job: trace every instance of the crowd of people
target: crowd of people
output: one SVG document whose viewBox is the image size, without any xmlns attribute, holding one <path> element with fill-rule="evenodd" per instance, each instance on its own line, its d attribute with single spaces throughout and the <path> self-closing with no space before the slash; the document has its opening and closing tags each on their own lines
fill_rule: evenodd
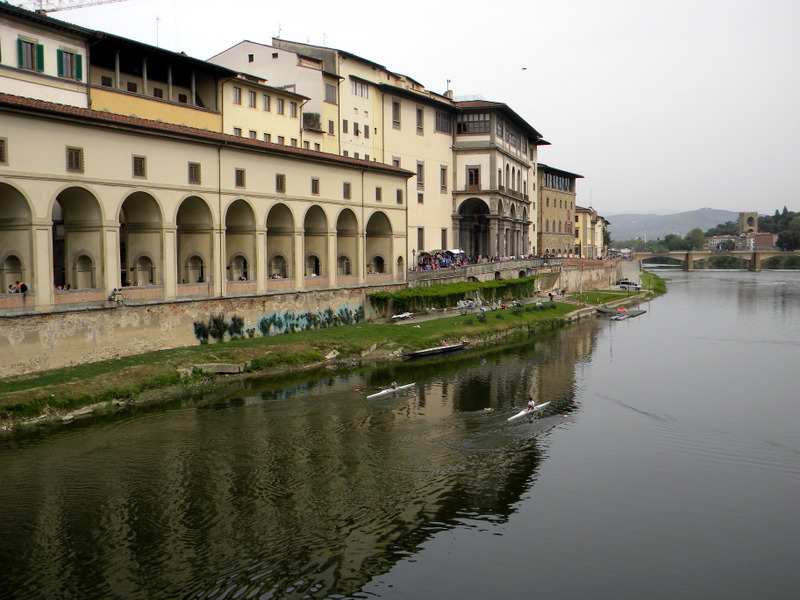
<svg viewBox="0 0 800 600">
<path fill-rule="evenodd" d="M 478 264 L 500 262 L 512 260 L 520 260 L 550 258 L 554 258 L 554 255 L 511 255 L 495 256 L 491 257 L 480 254 L 469 256 L 463 253 L 457 253 L 445 252 L 436 254 L 422 253 L 420 256 L 416 266 L 411 269 L 416 271 L 444 269 L 454 269 L 458 267 Z"/>
</svg>

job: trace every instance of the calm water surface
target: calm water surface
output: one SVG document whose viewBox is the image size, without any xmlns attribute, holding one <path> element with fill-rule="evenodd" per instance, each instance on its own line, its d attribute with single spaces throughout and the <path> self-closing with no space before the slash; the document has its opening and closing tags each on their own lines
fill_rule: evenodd
<svg viewBox="0 0 800 600">
<path fill-rule="evenodd" d="M 152 599 L 195 598 L 516 598 L 797 598 L 800 580 L 794 553 L 800 539 L 800 412 L 796 372 L 800 365 L 800 272 L 670 272 L 669 294 L 646 305 L 647 314 L 620 323 L 593 319 L 522 347 L 419 361 L 281 385 L 253 380 L 167 410 L 142 412 L 111 421 L 70 425 L 50 434 L 0 439 L 0 598 Z M 529 393 L 555 410 L 532 423 L 506 424 Z M 418 383 L 415 394 L 367 401 L 364 396 L 393 380 Z"/>
</svg>

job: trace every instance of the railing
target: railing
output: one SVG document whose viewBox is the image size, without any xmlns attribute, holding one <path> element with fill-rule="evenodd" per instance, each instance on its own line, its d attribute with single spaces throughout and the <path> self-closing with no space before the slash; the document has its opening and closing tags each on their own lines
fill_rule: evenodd
<svg viewBox="0 0 800 600">
<path fill-rule="evenodd" d="M 408 271 L 407 276 L 409 283 L 455 277 L 464 277 L 484 275 L 488 273 L 494 273 L 498 271 L 511 270 L 519 271 L 540 268 L 558 268 L 562 266 L 562 258 L 532 258 L 530 259 L 518 259 L 478 263 L 452 268 L 443 268 L 428 270 Z"/>
</svg>

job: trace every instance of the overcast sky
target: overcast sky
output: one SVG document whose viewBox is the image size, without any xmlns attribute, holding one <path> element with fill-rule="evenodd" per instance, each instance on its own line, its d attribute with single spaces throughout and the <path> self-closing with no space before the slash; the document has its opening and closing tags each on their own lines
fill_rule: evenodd
<svg viewBox="0 0 800 600">
<path fill-rule="evenodd" d="M 578 185 L 578 203 L 608 215 L 630 212 L 680 212 L 704 207 L 771 214 L 776 209 L 800 210 L 795 161 L 800 133 L 800 0 L 405 0 L 398 3 L 343 0 L 126 0 L 116 3 L 50 13 L 52 17 L 207 59 L 244 39 L 269 44 L 273 36 L 345 50 L 420 81 L 426 88 L 442 93 L 450 86 L 456 96 L 476 95 L 509 105 L 553 144 L 540 149 L 539 162 L 585 176 Z"/>
</svg>

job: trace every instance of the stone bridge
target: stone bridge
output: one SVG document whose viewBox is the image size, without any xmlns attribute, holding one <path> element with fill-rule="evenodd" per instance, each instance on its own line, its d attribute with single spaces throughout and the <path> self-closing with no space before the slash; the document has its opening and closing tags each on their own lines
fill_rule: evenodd
<svg viewBox="0 0 800 600">
<path fill-rule="evenodd" d="M 645 264 L 653 258 L 668 258 L 681 262 L 685 271 L 693 271 L 695 262 L 719 256 L 731 256 L 740 258 L 748 262 L 748 270 L 753 271 L 760 271 L 762 261 L 773 257 L 795 255 L 800 257 L 800 251 L 759 250 L 706 251 L 700 250 L 684 251 L 637 253 L 635 257 Z"/>
</svg>

